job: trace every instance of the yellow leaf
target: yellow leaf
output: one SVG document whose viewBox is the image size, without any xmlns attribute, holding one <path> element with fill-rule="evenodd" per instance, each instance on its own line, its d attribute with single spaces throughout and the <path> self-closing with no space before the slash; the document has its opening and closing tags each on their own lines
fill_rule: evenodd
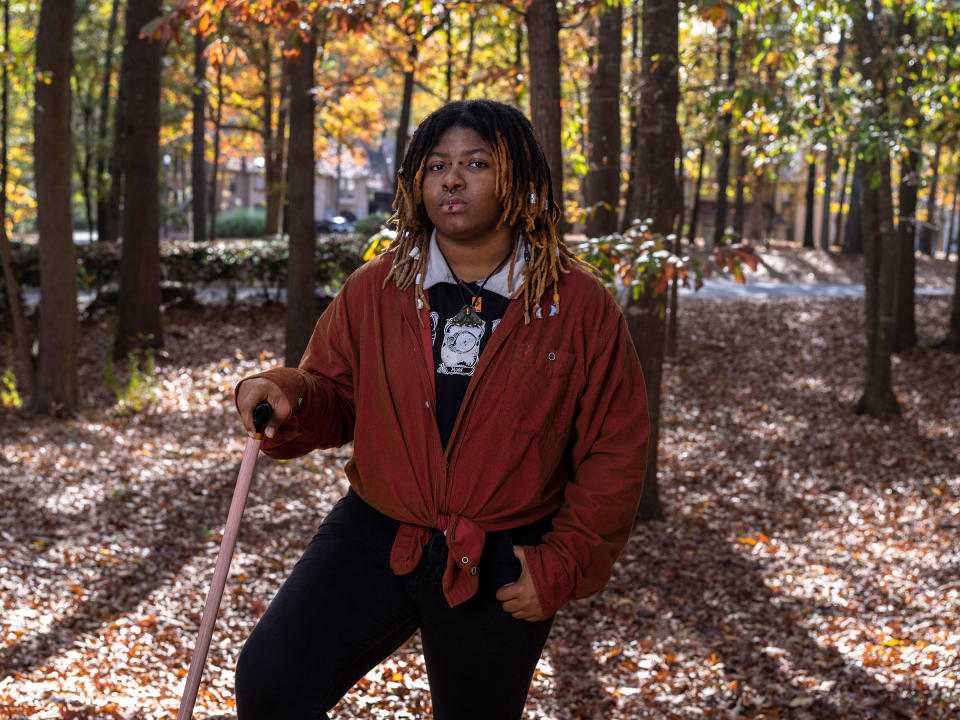
<svg viewBox="0 0 960 720">
<path fill-rule="evenodd" d="M 937 60 L 937 56 L 933 48 L 929 48 L 926 53 L 926 57 L 928 61 L 933 62 Z"/>
<path fill-rule="evenodd" d="M 884 640 L 881 644 L 884 646 L 889 647 L 894 647 L 899 646 L 904 644 L 901 640 L 891 638 L 893 639 Z"/>
</svg>

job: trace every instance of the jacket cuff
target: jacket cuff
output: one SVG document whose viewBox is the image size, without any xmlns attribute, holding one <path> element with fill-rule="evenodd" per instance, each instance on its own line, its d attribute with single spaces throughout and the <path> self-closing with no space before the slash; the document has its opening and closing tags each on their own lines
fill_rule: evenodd
<svg viewBox="0 0 960 720">
<path fill-rule="evenodd" d="M 564 567 L 556 550 L 550 546 L 545 544 L 534 546 L 521 546 L 532 578 L 541 608 L 545 617 L 553 616 L 563 605 L 573 598 L 573 586 L 568 573 Z"/>
<path fill-rule="evenodd" d="M 303 429 L 298 414 L 304 402 L 307 388 L 304 380 L 299 371 L 291 368 L 278 367 L 244 378 L 235 388 L 235 406 L 240 385 L 248 379 L 261 378 L 271 381 L 279 388 L 294 409 L 294 413 L 278 430 L 277 434 L 272 438 L 263 438 L 263 450 L 268 456 L 276 457 L 272 451 L 276 447 L 284 444 L 301 434 Z"/>
<path fill-rule="evenodd" d="M 306 384 L 298 371 L 291 368 L 276 367 L 257 374 L 246 377 L 235 386 L 235 407 L 240 386 L 247 380 L 258 378 L 266 379 L 274 383 L 281 391 L 294 408 L 296 413 L 304 401 L 306 392 Z"/>
</svg>

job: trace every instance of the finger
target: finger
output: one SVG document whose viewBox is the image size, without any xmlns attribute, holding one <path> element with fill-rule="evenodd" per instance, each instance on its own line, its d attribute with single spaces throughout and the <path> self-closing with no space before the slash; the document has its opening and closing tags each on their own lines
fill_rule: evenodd
<svg viewBox="0 0 960 720">
<path fill-rule="evenodd" d="M 496 599 L 502 602 L 510 600 L 519 597 L 521 591 L 516 587 L 516 583 L 509 583 L 500 587 L 495 594 Z"/>
<path fill-rule="evenodd" d="M 518 598 L 514 598 L 503 603 L 502 608 L 507 612 L 512 614 L 516 612 L 526 612 L 530 609 L 527 603 Z"/>
<path fill-rule="evenodd" d="M 517 557 L 521 564 L 523 573 L 527 571 L 527 564 L 526 560 L 525 555 L 521 546 L 515 545 L 513 547 L 513 554 Z"/>
</svg>

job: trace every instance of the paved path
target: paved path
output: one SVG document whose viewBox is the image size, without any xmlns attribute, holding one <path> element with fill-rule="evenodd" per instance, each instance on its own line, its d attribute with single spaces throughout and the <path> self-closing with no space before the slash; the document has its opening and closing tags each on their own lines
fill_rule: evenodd
<svg viewBox="0 0 960 720">
<path fill-rule="evenodd" d="M 863 297 L 864 293 L 864 284 L 802 284 L 773 281 L 753 281 L 748 279 L 745 284 L 740 284 L 727 277 L 711 277 L 704 279 L 704 285 L 700 290 L 695 292 L 691 289 L 680 288 L 679 293 L 682 297 L 705 298 L 783 297 L 832 296 Z M 917 295 L 952 295 L 955 290 L 951 287 L 923 288 L 919 287 L 915 290 Z"/>
</svg>

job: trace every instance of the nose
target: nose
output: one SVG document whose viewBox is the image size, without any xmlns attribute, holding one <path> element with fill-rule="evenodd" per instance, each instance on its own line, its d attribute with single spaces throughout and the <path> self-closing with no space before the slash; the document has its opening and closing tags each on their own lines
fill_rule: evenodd
<svg viewBox="0 0 960 720">
<path fill-rule="evenodd" d="M 450 192 L 463 187 L 464 183 L 462 172 L 460 167 L 454 163 L 449 168 L 442 178 L 442 187 L 445 192 Z"/>
</svg>

